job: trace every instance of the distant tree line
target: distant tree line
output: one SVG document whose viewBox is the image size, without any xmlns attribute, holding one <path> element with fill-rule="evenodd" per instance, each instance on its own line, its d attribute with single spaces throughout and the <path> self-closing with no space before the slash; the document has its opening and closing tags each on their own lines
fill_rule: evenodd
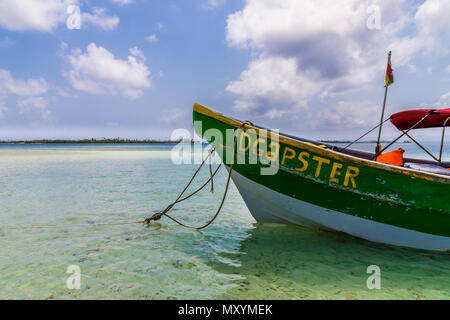
<svg viewBox="0 0 450 320">
<path fill-rule="evenodd" d="M 109 138 L 97 139 L 91 138 L 93 139 L 48 139 L 26 140 L 18 140 L 4 141 L 0 141 L 0 143 L 7 144 L 13 143 L 28 144 L 62 144 L 66 143 L 103 144 L 141 144 L 174 144 L 182 142 L 187 143 L 197 143 L 193 140 L 188 139 L 182 140 L 183 139 L 175 140 L 166 140 L 144 139 L 131 139 L 113 138 Z"/>
</svg>

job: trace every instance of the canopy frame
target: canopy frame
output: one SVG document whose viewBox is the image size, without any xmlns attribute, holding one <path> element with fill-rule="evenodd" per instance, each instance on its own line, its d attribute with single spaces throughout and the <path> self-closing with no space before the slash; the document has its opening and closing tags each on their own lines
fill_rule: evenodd
<svg viewBox="0 0 450 320">
<path fill-rule="evenodd" d="M 391 142 L 385 147 L 380 150 L 381 151 L 376 152 L 374 158 L 371 160 L 376 160 L 376 158 L 380 155 L 387 149 L 401 138 L 406 135 L 408 135 L 409 131 L 413 130 L 416 127 L 427 119 L 430 115 L 438 113 L 436 110 L 431 110 L 423 117 L 411 127 L 405 131 L 402 131 L 403 133 Z M 422 149 L 426 149 L 424 147 L 419 144 L 418 144 Z M 412 139 L 412 140 L 416 143 L 414 139 Z M 429 154 L 431 154 L 427 151 L 425 151 Z"/>
<path fill-rule="evenodd" d="M 439 160 L 438 161 L 440 165 L 442 162 L 442 158 L 443 146 L 445 134 L 445 130 L 447 123 L 450 119 L 450 115 L 449 117 L 447 117 L 443 124 L 442 136 L 441 141 L 440 152 L 439 156 Z"/>
<path fill-rule="evenodd" d="M 408 134 L 406 132 L 406 136 L 408 137 L 417 145 L 432 158 L 434 159 L 432 160 L 436 160 L 435 161 L 440 163 L 440 160 L 436 158 L 433 154 L 424 147 L 421 144 Z"/>
<path fill-rule="evenodd" d="M 402 137 L 406 135 L 413 142 L 417 145 L 431 157 L 440 165 L 442 165 L 442 159 L 443 147 L 445 136 L 445 130 L 447 125 L 450 120 L 450 116 L 446 118 L 442 125 L 442 134 L 440 147 L 439 158 L 435 157 L 435 156 L 412 137 L 409 135 L 409 131 L 413 130 L 416 127 L 426 120 L 430 115 L 440 113 L 436 110 L 431 110 L 410 128 L 406 130 L 401 130 L 403 133 L 394 140 L 381 150 L 375 154 L 375 157 L 371 160 L 375 160 L 378 156 L 396 142 Z"/>
</svg>

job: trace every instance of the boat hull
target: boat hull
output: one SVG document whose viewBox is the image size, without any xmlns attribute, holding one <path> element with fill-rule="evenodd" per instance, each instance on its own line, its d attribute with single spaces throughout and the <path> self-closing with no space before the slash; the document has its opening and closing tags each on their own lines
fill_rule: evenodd
<svg viewBox="0 0 450 320">
<path fill-rule="evenodd" d="M 249 209 L 257 221 L 287 223 L 302 225 L 344 232 L 365 239 L 378 242 L 424 249 L 443 250 L 450 250 L 450 212 L 448 202 L 450 191 L 450 177 L 431 174 L 363 159 L 331 150 L 326 146 L 312 144 L 306 140 L 269 132 L 268 130 L 248 125 L 244 130 L 237 130 L 236 146 L 233 142 L 233 136 L 228 133 L 242 127 L 242 122 L 226 117 L 200 105 L 194 105 L 194 126 L 197 134 L 207 140 L 215 149 L 227 166 L 233 161 L 233 179 Z M 267 159 L 276 160 L 276 170 L 270 174 L 263 173 L 264 168 L 268 170 Z M 242 155 L 246 161 L 238 162 Z M 219 136 L 228 137 L 226 142 Z"/>
<path fill-rule="evenodd" d="M 440 250 L 444 251 L 450 249 L 450 238 L 410 230 L 368 220 L 325 208 L 287 196 L 256 183 L 246 178 L 237 172 L 232 172 L 232 179 L 253 217 L 259 222 L 263 222 L 291 224 L 325 230 L 343 232 L 356 237 L 371 241 L 393 245 L 409 247 L 432 250 Z"/>
</svg>

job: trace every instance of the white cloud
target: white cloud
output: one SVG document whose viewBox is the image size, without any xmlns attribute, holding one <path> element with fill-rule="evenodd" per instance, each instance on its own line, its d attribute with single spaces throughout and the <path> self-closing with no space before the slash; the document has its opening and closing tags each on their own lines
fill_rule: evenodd
<svg viewBox="0 0 450 320">
<path fill-rule="evenodd" d="M 57 96 L 68 98 L 79 98 L 79 96 L 72 92 L 74 90 L 69 90 L 72 88 L 54 87 L 53 88 Z"/>
<path fill-rule="evenodd" d="M 162 117 L 163 122 L 170 124 L 177 123 L 179 122 L 179 120 L 187 116 L 187 113 L 185 109 L 178 108 L 174 108 L 167 111 L 166 112 Z"/>
<path fill-rule="evenodd" d="M 20 97 L 17 101 L 17 105 L 19 110 L 19 114 L 24 115 L 28 118 L 36 117 L 35 116 L 37 112 L 39 118 L 46 120 L 50 119 L 51 113 L 48 107 L 48 101 L 41 95 L 45 95 L 49 89 L 48 83 L 42 78 L 32 78 L 25 80 L 17 80 L 13 78 L 9 71 L 0 69 L 0 119 L 4 117 L 4 113 L 7 109 L 4 105 L 5 100 L 10 97 Z"/>
<path fill-rule="evenodd" d="M 446 0 L 426 0 L 418 9 L 414 19 L 419 32 L 417 41 L 421 41 L 424 48 L 431 52 L 438 50 L 442 50 L 448 53 L 449 51 L 448 44 L 448 40 L 450 37 L 450 19 L 447 18 L 450 11 L 450 1 Z"/>
<path fill-rule="evenodd" d="M 34 30 L 44 32 L 49 32 L 53 30 L 67 19 L 66 10 L 68 6 L 74 2 L 69 0 L 2 0 L 0 3 L 0 26 L 13 31 L 23 31 Z"/>
<path fill-rule="evenodd" d="M 10 73 L 6 70 L 0 69 L 0 93 L 3 91 L 4 94 L 11 94 L 19 96 L 27 96 L 40 95 L 46 93 L 48 90 L 48 85 L 44 78 L 40 78 L 24 80 L 15 80 Z"/>
<path fill-rule="evenodd" d="M 217 7 L 225 3 L 225 0 L 207 0 L 207 5 L 210 7 Z"/>
<path fill-rule="evenodd" d="M 158 36 L 157 38 L 156 34 L 154 34 L 147 36 L 146 39 L 149 43 L 150 41 L 150 43 L 159 41 Z"/>
<path fill-rule="evenodd" d="M 318 76 L 314 71 L 298 72 L 297 64 L 295 58 L 270 57 L 268 58 L 262 58 L 252 62 L 246 71 L 242 71 L 240 80 L 229 83 L 226 90 L 239 96 L 234 105 L 234 110 L 238 111 L 253 112 L 260 116 L 270 118 L 277 118 L 282 116 L 287 112 L 293 109 L 298 110 L 306 108 L 308 99 L 318 92 L 321 87 L 320 83 L 309 80 Z"/>
<path fill-rule="evenodd" d="M 334 116 L 328 122 L 335 123 L 344 118 L 334 111 L 335 106 L 346 104 L 340 98 L 344 93 L 370 85 L 383 85 L 373 81 L 382 78 L 385 69 L 387 50 L 393 50 L 393 67 L 409 66 L 412 73 L 414 69 L 411 60 L 421 50 L 430 51 L 434 48 L 448 46 L 450 28 L 448 16 L 450 0 L 429 0 L 412 10 L 410 5 L 398 0 L 349 0 L 345 1 L 323 0 L 284 0 L 247 0 L 244 8 L 228 16 L 227 27 L 227 41 L 230 46 L 251 50 L 253 59 L 245 71 L 241 73 L 240 80 L 230 82 L 226 89 L 237 96 L 234 106 L 235 110 L 249 112 L 255 115 L 270 118 L 277 117 L 302 108 L 307 109 L 309 102 L 319 96 L 325 103 L 319 104 L 318 109 L 331 112 L 325 114 Z M 377 30 L 368 30 L 367 25 L 368 14 L 367 8 L 374 5 L 381 9 L 381 28 Z M 412 25 L 418 29 L 414 36 L 404 36 L 404 28 Z M 373 105 L 366 101 L 358 108 L 369 108 Z M 317 121 L 327 122 L 323 117 Z M 358 127 L 359 120 L 353 124 Z"/>
<path fill-rule="evenodd" d="M 28 31 L 51 32 L 61 25 L 65 25 L 69 15 L 67 10 L 70 5 L 80 5 L 79 0 L 2 0 L 0 3 L 0 27 L 13 31 Z M 107 16 L 104 8 L 94 8 L 92 13 L 88 13 L 81 10 L 81 28 L 83 28 L 83 24 L 92 25 L 100 28 L 104 30 L 112 30 L 116 28 L 120 19 L 116 16 Z"/>
<path fill-rule="evenodd" d="M 134 1 L 132 0 L 110 0 L 114 3 L 121 5 L 127 5 L 132 3 Z"/>
<path fill-rule="evenodd" d="M 326 108 L 321 108 L 317 110 L 308 110 L 306 117 L 311 128 L 316 129 L 341 129 L 345 128 L 362 129 L 367 129 L 370 127 L 375 125 L 379 120 L 381 107 L 372 101 L 364 100 L 362 101 L 338 101 L 330 105 Z M 342 127 L 344 123 L 346 127 Z"/>
<path fill-rule="evenodd" d="M 450 92 L 447 93 L 441 96 L 439 100 L 436 104 L 439 107 L 445 107 L 450 108 Z"/>
<path fill-rule="evenodd" d="M 146 58 L 142 51 L 138 48 L 137 47 L 133 47 L 129 49 L 129 50 L 132 56 L 133 56 L 139 59 L 138 60 L 142 61 L 142 62 L 146 60 Z"/>
<path fill-rule="evenodd" d="M 110 31 L 116 29 L 119 23 L 120 19 L 116 16 L 110 16 L 106 15 L 106 10 L 103 8 L 98 8 L 98 7 L 93 9 L 93 13 L 82 13 L 82 17 L 81 22 L 82 22 L 82 26 L 86 24 L 96 26 L 105 31 Z"/>
<path fill-rule="evenodd" d="M 150 72 L 144 63 L 145 57 L 141 51 L 135 47 L 130 49 L 130 54 L 126 60 L 116 59 L 114 55 L 109 51 L 101 46 L 97 47 L 95 43 L 90 43 L 87 48 L 86 53 L 83 53 L 81 49 L 74 49 L 69 57 L 70 69 L 66 74 L 73 87 L 79 90 L 94 94 L 120 94 L 129 98 L 135 99 L 140 97 L 143 89 L 151 87 L 151 83 L 149 78 Z"/>
<path fill-rule="evenodd" d="M 446 72 L 449 73 L 450 73 L 450 64 L 448 67 L 447 65 Z"/>
<path fill-rule="evenodd" d="M 34 119 L 37 113 L 41 119 L 46 120 L 51 120 L 51 113 L 48 109 L 48 102 L 45 98 L 41 97 L 29 97 L 31 98 L 22 99 L 18 100 L 19 114 L 23 115 L 30 119 Z"/>
</svg>

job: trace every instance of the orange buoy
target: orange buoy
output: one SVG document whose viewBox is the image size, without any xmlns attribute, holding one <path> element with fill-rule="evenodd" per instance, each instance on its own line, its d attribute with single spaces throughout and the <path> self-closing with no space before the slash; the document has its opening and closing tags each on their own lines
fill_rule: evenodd
<svg viewBox="0 0 450 320">
<path fill-rule="evenodd" d="M 403 166 L 404 163 L 403 158 L 403 153 L 406 151 L 400 147 L 399 149 L 381 154 L 376 159 L 377 163 L 378 162 L 395 165 L 399 166 Z"/>
</svg>

